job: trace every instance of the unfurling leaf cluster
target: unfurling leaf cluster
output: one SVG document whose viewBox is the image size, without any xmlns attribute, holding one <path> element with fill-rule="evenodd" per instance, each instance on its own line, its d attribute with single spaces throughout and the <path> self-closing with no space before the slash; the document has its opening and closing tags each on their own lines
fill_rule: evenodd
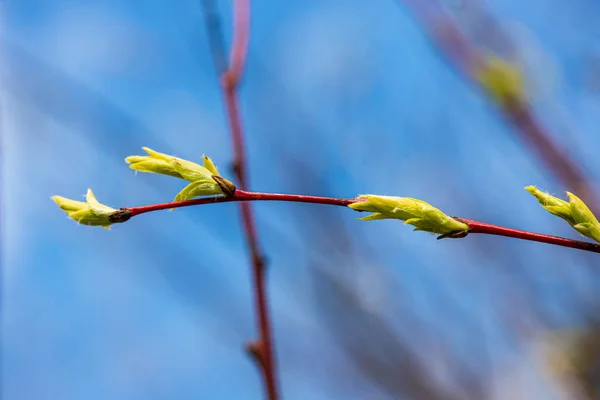
<svg viewBox="0 0 600 400">
<path fill-rule="evenodd" d="M 187 186 L 182 189 L 175 197 L 175 201 L 181 201 L 203 196 L 224 194 L 221 186 L 214 177 L 220 177 L 218 170 L 210 158 L 203 155 L 204 167 L 198 164 L 193 162 L 158 152 L 143 146 L 143 150 L 147 152 L 148 156 L 130 156 L 125 159 L 131 169 L 142 172 L 154 173 L 172 176 L 190 182 Z"/>
<path fill-rule="evenodd" d="M 410 224 L 415 226 L 415 231 L 424 231 L 437 234 L 446 234 L 459 231 L 468 232 L 467 225 L 447 215 L 440 210 L 423 201 L 414 198 L 372 195 L 362 195 L 357 198 L 365 200 L 348 205 L 351 208 L 358 211 L 366 211 L 374 213 L 358 219 L 363 220 L 396 219 L 405 221 L 405 224 Z"/>
<path fill-rule="evenodd" d="M 93 226 L 100 226 L 108 229 L 112 223 L 109 216 L 118 210 L 99 203 L 95 197 L 91 189 L 88 189 L 86 196 L 86 202 L 76 201 L 60 196 L 53 196 L 52 198 L 61 209 L 67 213 L 70 218 L 81 224 Z"/>
<path fill-rule="evenodd" d="M 542 206 L 545 209 L 552 214 L 565 220 L 578 232 L 582 235 L 590 238 L 600 243 L 600 224 L 595 216 L 583 201 L 574 194 L 567 192 L 568 202 L 540 190 L 533 186 L 527 186 L 525 189 L 535 197 Z"/>
</svg>

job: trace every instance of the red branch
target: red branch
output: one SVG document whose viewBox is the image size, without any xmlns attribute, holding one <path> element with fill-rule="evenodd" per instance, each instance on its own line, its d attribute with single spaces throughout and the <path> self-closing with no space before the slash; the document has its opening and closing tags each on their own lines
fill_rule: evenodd
<svg viewBox="0 0 600 400">
<path fill-rule="evenodd" d="M 240 189 L 245 190 L 249 187 L 245 149 L 245 142 L 242 127 L 238 98 L 238 89 L 245 65 L 249 36 L 250 5 L 248 0 L 235 0 L 233 14 L 233 37 L 228 65 L 225 70 L 221 70 L 219 56 L 224 53 L 222 36 L 218 22 L 207 26 L 215 65 L 219 68 L 221 87 L 226 106 L 234 155 L 233 167 Z M 252 209 L 249 203 L 242 200 L 239 204 L 244 230 L 250 252 L 253 269 L 254 290 L 259 332 L 259 338 L 247 344 L 247 350 L 254 358 L 260 368 L 267 394 L 268 400 L 274 400 L 278 399 L 276 372 L 274 356 L 274 347 L 272 338 L 265 278 L 265 261 L 260 249 L 259 240 Z M 209 7 L 205 4 L 207 20 L 211 17 Z M 216 16 L 213 22 L 217 20 Z"/>
<path fill-rule="evenodd" d="M 467 219 L 454 218 L 468 225 L 470 234 L 485 234 L 501 236 L 544 243 L 598 253 L 600 253 L 600 245 L 593 243 L 575 240 L 549 235 L 541 234 L 494 225 Z"/>
<path fill-rule="evenodd" d="M 248 201 L 278 201 L 345 206 L 365 200 L 360 198 L 345 199 L 302 195 L 252 192 L 236 190 L 233 195 L 228 197 L 220 196 L 183 201 L 128 208 L 123 208 L 114 214 L 125 213 L 123 220 L 115 220 L 115 222 L 123 222 L 136 215 L 154 211 L 198 205 L 232 202 L 239 202 L 246 205 Z M 468 234 L 485 234 L 508 237 L 523 240 L 545 243 L 553 245 L 600 253 L 600 244 L 581 241 L 509 228 L 461 218 L 453 217 L 469 226 Z M 459 231 L 452 234 L 443 235 L 439 237 L 459 238 L 467 236 Z M 250 347 L 251 352 L 255 352 L 256 348 Z"/>
<path fill-rule="evenodd" d="M 232 196 L 228 197 L 219 196 L 175 202 L 171 202 L 138 207 L 126 208 L 130 213 L 131 217 L 141 214 L 154 211 L 176 208 L 199 205 L 232 202 L 263 201 L 275 201 L 296 202 L 318 204 L 324 204 L 342 206 L 346 206 L 361 200 L 359 199 L 344 199 L 303 195 L 270 193 L 250 192 L 237 189 Z"/>
<path fill-rule="evenodd" d="M 250 8 L 249 0 L 235 0 L 234 9 L 234 19 L 233 23 L 234 29 L 233 35 L 234 35 L 231 49 L 229 69 L 227 72 L 228 86 L 233 91 L 235 91 L 243 74 L 248 46 L 249 36 L 249 26 Z"/>
</svg>

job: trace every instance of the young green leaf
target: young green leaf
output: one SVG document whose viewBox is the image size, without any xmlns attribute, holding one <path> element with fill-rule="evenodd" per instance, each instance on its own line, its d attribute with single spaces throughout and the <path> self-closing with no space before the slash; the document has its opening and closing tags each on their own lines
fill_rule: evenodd
<svg viewBox="0 0 600 400">
<path fill-rule="evenodd" d="M 208 169 L 196 163 L 155 151 L 146 147 L 141 148 L 148 153 L 148 156 L 130 156 L 125 159 L 131 169 L 143 172 L 162 174 L 171 176 L 192 182 L 199 179 L 206 178 L 210 179 L 210 176 L 213 175 Z"/>
<path fill-rule="evenodd" d="M 203 155 L 204 167 L 210 171 L 212 175 L 220 176 L 219 172 L 217 168 L 214 164 L 212 160 L 207 156 Z"/>
<path fill-rule="evenodd" d="M 198 180 L 193 182 L 188 185 L 178 193 L 174 200 L 175 201 L 181 201 L 188 200 L 192 199 L 196 197 L 213 195 L 222 193 L 220 186 L 213 180 Z"/>
</svg>

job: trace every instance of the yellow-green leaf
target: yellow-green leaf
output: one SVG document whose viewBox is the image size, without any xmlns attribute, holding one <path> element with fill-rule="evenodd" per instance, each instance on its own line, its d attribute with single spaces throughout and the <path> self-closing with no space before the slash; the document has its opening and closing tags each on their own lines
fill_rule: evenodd
<svg viewBox="0 0 600 400">
<path fill-rule="evenodd" d="M 205 155 L 203 155 L 204 167 L 207 169 L 214 175 L 220 176 L 219 172 L 217 168 L 209 157 Z"/>
<path fill-rule="evenodd" d="M 214 180 L 200 180 L 191 183 L 188 185 L 177 194 L 174 201 L 182 201 L 191 199 L 202 196 L 214 195 L 218 194 L 222 194 L 221 188 L 219 186 Z"/>
</svg>

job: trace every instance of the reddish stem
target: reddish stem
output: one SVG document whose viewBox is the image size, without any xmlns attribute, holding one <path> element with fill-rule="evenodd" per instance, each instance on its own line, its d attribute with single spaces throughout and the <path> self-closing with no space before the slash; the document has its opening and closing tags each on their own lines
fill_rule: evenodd
<svg viewBox="0 0 600 400">
<path fill-rule="evenodd" d="M 252 192 L 237 190 L 233 196 L 227 197 L 220 196 L 208 198 L 203 198 L 177 202 L 172 202 L 138 207 L 122 208 L 128 213 L 126 220 L 131 217 L 148 212 L 196 205 L 220 203 L 237 201 L 243 204 L 249 201 L 280 201 L 345 206 L 365 200 L 360 198 L 345 199 L 302 195 Z M 523 240 L 532 241 L 593 252 L 600 253 L 600 244 L 593 243 L 531 232 L 494 225 L 472 220 L 453 217 L 469 226 L 468 234 L 485 234 L 509 237 Z M 455 238 L 467 236 L 456 233 L 442 236 Z"/>
<path fill-rule="evenodd" d="M 598 244 L 570 239 L 554 236 L 536 233 L 494 225 L 467 219 L 454 218 L 469 225 L 469 234 L 487 234 L 507 237 L 544 243 L 560 246 L 578 249 L 591 252 L 600 253 L 600 244 Z"/>
<path fill-rule="evenodd" d="M 345 206 L 363 200 L 357 199 L 344 199 L 303 195 L 270 193 L 250 192 L 237 189 L 233 195 L 229 197 L 218 196 L 206 198 L 201 198 L 176 202 L 172 202 L 136 207 L 126 208 L 130 212 L 132 217 L 141 214 L 154 211 L 176 208 L 198 205 L 231 202 L 264 201 L 275 201 L 296 202 L 318 204 L 323 204 Z"/>
<path fill-rule="evenodd" d="M 226 106 L 232 141 L 234 156 L 233 166 L 240 190 L 237 195 L 226 199 L 222 198 L 202 199 L 198 202 L 193 201 L 185 202 L 181 206 L 238 200 L 242 218 L 242 222 L 252 261 L 256 309 L 260 339 L 251 341 L 246 347 L 249 354 L 253 356 L 260 368 L 266 389 L 268 399 L 273 400 L 278 398 L 271 331 L 264 273 L 265 267 L 264 258 L 261 253 L 252 210 L 249 204 L 243 200 L 251 200 L 243 197 L 243 190 L 248 189 L 248 183 L 245 150 L 245 144 L 238 102 L 238 88 L 245 66 L 249 37 L 250 5 L 249 0 L 234 0 L 233 35 L 229 63 L 224 62 L 225 47 L 219 19 L 215 11 L 213 2 L 209 0 L 203 0 L 207 30 L 212 55 L 215 66 L 219 74 L 222 91 Z M 140 212 L 152 211 L 148 209 Z"/>
<path fill-rule="evenodd" d="M 229 81 L 229 86 L 233 88 L 234 92 L 238 86 L 244 70 L 247 51 L 249 38 L 249 24 L 250 8 L 249 0 L 235 0 L 234 7 L 234 19 L 233 24 L 234 28 L 233 37 L 233 41 L 231 49 L 229 68 L 227 72 Z"/>
<path fill-rule="evenodd" d="M 250 7 L 249 0 L 235 0 L 234 7 L 233 39 L 228 70 L 221 75 L 221 84 L 226 106 L 232 141 L 234 156 L 234 170 L 240 189 L 245 190 L 249 187 L 248 182 L 245 149 L 245 142 L 243 133 L 237 93 L 245 65 L 249 36 Z M 275 371 L 274 348 L 272 337 L 265 278 L 265 262 L 260 249 L 253 211 L 249 204 L 245 202 L 240 202 L 240 207 L 242 222 L 252 261 L 256 310 L 258 319 L 259 337 L 250 348 L 261 349 L 250 353 L 256 360 L 262 374 L 268 400 L 278 400 L 277 380 Z"/>
</svg>

